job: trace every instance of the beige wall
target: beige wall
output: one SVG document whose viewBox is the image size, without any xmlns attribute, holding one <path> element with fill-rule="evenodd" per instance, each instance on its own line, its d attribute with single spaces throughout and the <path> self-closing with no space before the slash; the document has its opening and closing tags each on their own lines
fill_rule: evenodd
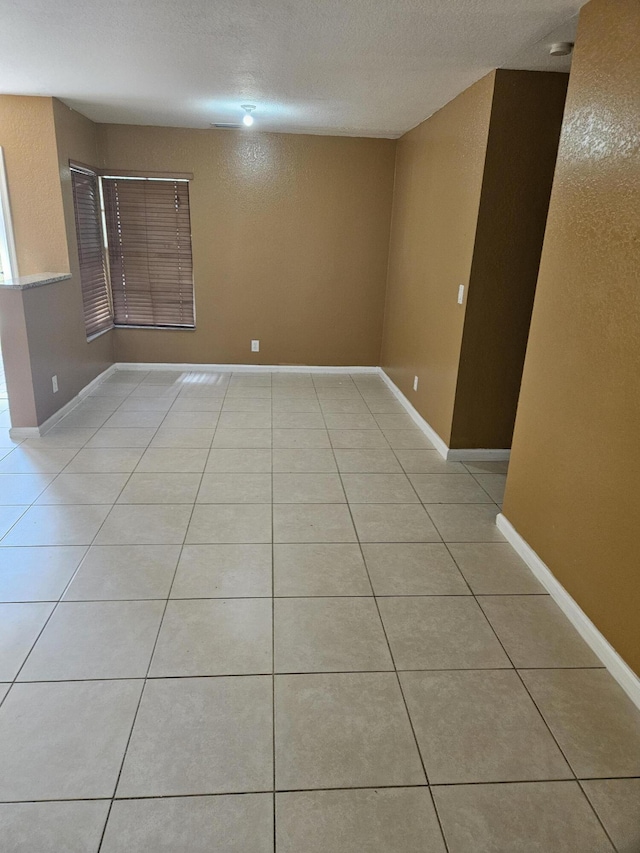
<svg viewBox="0 0 640 853">
<path fill-rule="evenodd" d="M 382 330 L 395 149 L 394 140 L 349 138 L 131 126 L 100 125 L 98 138 L 103 164 L 115 169 L 193 172 L 190 190 L 197 328 L 193 331 L 115 330 L 117 361 L 339 365 L 378 365 Z M 260 339 L 260 354 L 250 353 L 250 339 Z"/>
<path fill-rule="evenodd" d="M 496 74 L 481 196 L 462 341 L 450 446 L 454 448 L 510 448 L 522 373 L 568 82 L 568 74 L 504 70 L 497 70 Z"/>
<path fill-rule="evenodd" d="M 53 106 L 51 98 L 0 95 L 0 144 L 4 149 L 19 273 L 22 276 L 45 272 L 67 272 L 69 267 L 56 154 Z"/>
<path fill-rule="evenodd" d="M 457 305 L 458 286 L 469 282 L 483 175 L 495 76 L 492 72 L 467 90 L 426 121 L 402 137 L 398 142 L 385 321 L 381 363 L 387 373 L 447 444 L 450 438 L 465 310 L 466 305 Z M 418 392 L 412 391 L 413 375 L 419 376 Z"/>
<path fill-rule="evenodd" d="M 503 512 L 625 660 L 640 674 L 640 448 L 640 289 L 638 285 L 640 203 L 638 113 L 640 6 L 636 0 L 592 0 L 581 13 L 524 373 Z"/>
</svg>

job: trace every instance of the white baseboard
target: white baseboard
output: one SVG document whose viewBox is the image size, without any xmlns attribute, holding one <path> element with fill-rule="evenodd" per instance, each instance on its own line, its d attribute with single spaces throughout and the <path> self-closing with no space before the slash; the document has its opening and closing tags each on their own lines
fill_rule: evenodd
<svg viewBox="0 0 640 853">
<path fill-rule="evenodd" d="M 375 366 L 321 366 L 299 365 L 263 365 L 241 364 L 211 364 L 175 363 L 157 363 L 117 363 L 115 366 L 117 370 L 135 371 L 148 371 L 181 370 L 187 372 L 250 372 L 255 373 L 269 372 L 322 373 L 348 374 L 352 373 L 369 374 L 378 374 L 379 368 Z"/>
<path fill-rule="evenodd" d="M 419 413 L 408 399 L 385 372 L 382 368 L 378 368 L 378 373 L 406 410 L 410 417 L 423 432 L 446 461 L 502 461 L 510 459 L 510 449 L 479 448 L 461 449 L 450 449 L 446 443 L 423 417 Z"/>
<path fill-rule="evenodd" d="M 19 427 L 10 429 L 10 436 L 13 438 L 18 438 L 22 439 L 43 436 L 50 430 L 63 418 L 79 405 L 79 403 L 95 388 L 116 371 L 116 366 L 114 363 L 85 386 L 70 400 L 45 421 L 37 427 Z"/>
<path fill-rule="evenodd" d="M 501 512 L 496 519 L 497 527 L 531 570 L 582 637 L 636 706 L 640 709 L 640 679 L 621 657 L 597 628 L 538 555 L 516 530 Z"/>
</svg>

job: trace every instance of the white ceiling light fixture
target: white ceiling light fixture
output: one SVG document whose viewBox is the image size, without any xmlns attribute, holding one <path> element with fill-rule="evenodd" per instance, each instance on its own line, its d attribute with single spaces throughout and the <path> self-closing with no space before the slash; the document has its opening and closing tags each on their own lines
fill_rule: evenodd
<svg viewBox="0 0 640 853">
<path fill-rule="evenodd" d="M 246 104 L 241 106 L 241 107 L 246 113 L 242 120 L 244 125 L 247 127 L 251 127 L 254 123 L 254 119 L 252 115 L 251 116 L 252 111 L 256 109 L 256 105 L 250 105 Z"/>
</svg>

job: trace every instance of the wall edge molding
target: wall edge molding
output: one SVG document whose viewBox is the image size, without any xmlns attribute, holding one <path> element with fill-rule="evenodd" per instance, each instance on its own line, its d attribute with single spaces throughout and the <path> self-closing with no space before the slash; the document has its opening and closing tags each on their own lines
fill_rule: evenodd
<svg viewBox="0 0 640 853">
<path fill-rule="evenodd" d="M 420 414 L 413 405 L 386 373 L 383 368 L 379 366 L 378 373 L 405 409 L 420 430 L 424 433 L 444 459 L 451 462 L 474 461 L 502 461 L 510 459 L 510 449 L 479 448 L 459 449 L 451 449 L 433 428 Z"/>
<path fill-rule="evenodd" d="M 562 585 L 549 568 L 503 514 L 499 513 L 495 524 L 510 544 L 531 570 L 582 637 L 634 704 L 640 709 L 640 679 L 622 658 Z"/>
<path fill-rule="evenodd" d="M 119 371 L 127 370 L 134 371 L 175 370 L 209 372 L 273 372 L 348 373 L 377 374 L 380 369 L 376 366 L 332 366 L 300 365 L 283 365 L 212 363 L 168 363 L 154 362 L 150 363 L 138 362 L 129 363 L 119 362 L 113 366 Z"/>
</svg>

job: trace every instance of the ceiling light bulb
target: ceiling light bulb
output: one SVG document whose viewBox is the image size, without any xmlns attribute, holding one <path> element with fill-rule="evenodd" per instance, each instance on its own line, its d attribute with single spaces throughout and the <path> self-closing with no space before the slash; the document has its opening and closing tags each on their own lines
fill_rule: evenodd
<svg viewBox="0 0 640 853">
<path fill-rule="evenodd" d="M 252 114 L 251 116 L 252 111 L 256 109 L 255 105 L 246 104 L 241 107 L 246 113 L 243 119 L 243 124 L 247 127 L 253 126 L 254 121 Z"/>
</svg>

